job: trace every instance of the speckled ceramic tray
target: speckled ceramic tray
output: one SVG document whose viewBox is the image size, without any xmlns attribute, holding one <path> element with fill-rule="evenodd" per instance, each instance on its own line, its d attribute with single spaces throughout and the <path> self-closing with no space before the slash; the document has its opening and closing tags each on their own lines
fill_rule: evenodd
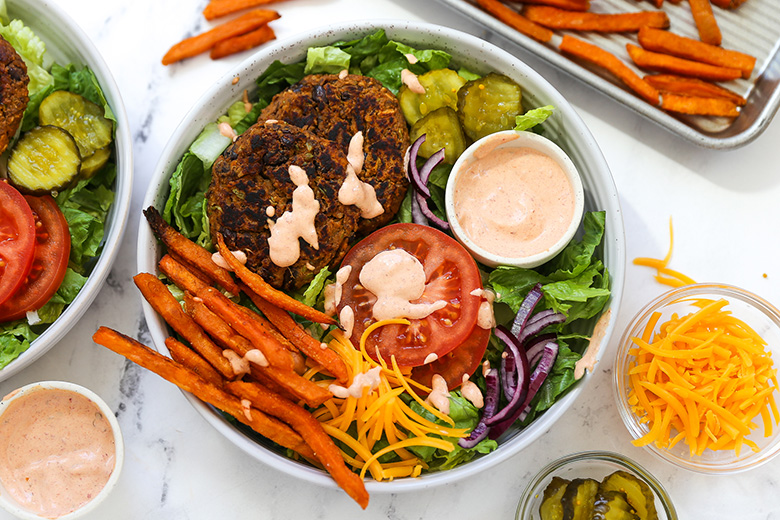
<svg viewBox="0 0 780 520">
<path fill-rule="evenodd" d="M 723 36 L 722 46 L 750 54 L 758 59 L 751 78 L 729 82 L 724 85 L 747 98 L 747 104 L 736 119 L 693 116 L 675 116 L 647 104 L 605 72 L 596 68 L 587 67 L 561 54 L 557 49 L 561 36 L 568 33 L 595 44 L 617 55 L 641 75 L 646 73 L 633 66 L 624 48 L 627 42 L 637 43 L 636 34 L 599 34 L 588 32 L 556 31 L 556 36 L 546 44 L 540 43 L 516 31 L 477 7 L 476 0 L 438 0 L 524 48 L 561 70 L 577 78 L 596 90 L 672 132 L 696 144 L 713 149 L 733 149 L 744 145 L 759 136 L 769 123 L 780 105 L 780 3 L 776 0 L 749 0 L 736 10 L 713 8 Z M 662 9 L 669 15 L 673 32 L 690 37 L 699 38 L 687 2 L 676 4 L 665 2 Z M 646 1 L 622 0 L 593 0 L 590 12 L 611 13 L 653 10 L 653 4 Z"/>
</svg>

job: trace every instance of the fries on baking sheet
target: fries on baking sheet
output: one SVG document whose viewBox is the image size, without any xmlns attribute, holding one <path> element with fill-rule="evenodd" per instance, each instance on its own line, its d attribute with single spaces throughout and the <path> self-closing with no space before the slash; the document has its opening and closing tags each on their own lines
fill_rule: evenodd
<svg viewBox="0 0 780 520">
<path fill-rule="evenodd" d="M 553 29 L 602 32 L 637 32 L 643 27 L 649 27 L 665 29 L 670 25 L 668 15 L 662 11 L 644 11 L 629 13 L 603 14 L 599 13 L 569 11 L 552 7 L 537 5 L 527 5 L 521 13 L 530 20 L 540 25 Z"/>
<path fill-rule="evenodd" d="M 544 27 L 531 21 L 518 12 L 502 3 L 500 0 L 477 0 L 478 5 L 487 12 L 496 18 L 519 32 L 540 42 L 547 42 L 552 39 L 553 33 L 550 29 Z"/>
</svg>

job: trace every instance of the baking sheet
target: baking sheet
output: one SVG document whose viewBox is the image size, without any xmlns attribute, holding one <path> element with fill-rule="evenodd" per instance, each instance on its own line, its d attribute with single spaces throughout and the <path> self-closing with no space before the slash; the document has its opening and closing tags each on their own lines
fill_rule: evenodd
<svg viewBox="0 0 780 520">
<path fill-rule="evenodd" d="M 672 115 L 644 102 L 606 72 L 596 67 L 574 61 L 558 52 L 557 47 L 563 34 L 569 34 L 593 43 L 618 56 L 641 76 L 649 73 L 634 66 L 625 49 L 626 42 L 638 45 L 636 33 L 620 34 L 600 34 L 591 32 L 557 31 L 553 39 L 544 45 L 518 32 L 477 7 L 475 0 L 437 0 L 524 48 L 556 67 L 579 79 L 594 89 L 610 97 L 668 130 L 698 145 L 714 149 L 733 149 L 744 145 L 759 136 L 773 118 L 780 104 L 780 2 L 776 0 L 749 0 L 736 10 L 713 9 L 723 36 L 722 47 L 737 50 L 757 57 L 755 70 L 750 78 L 727 82 L 720 84 L 746 97 L 747 103 L 737 118 Z M 699 39 L 687 1 L 675 5 L 666 1 L 662 9 L 669 15 L 672 33 Z M 649 1 L 618 0 L 592 0 L 590 12 L 615 13 L 655 9 Z M 509 3 L 521 9 L 522 3 Z"/>
</svg>

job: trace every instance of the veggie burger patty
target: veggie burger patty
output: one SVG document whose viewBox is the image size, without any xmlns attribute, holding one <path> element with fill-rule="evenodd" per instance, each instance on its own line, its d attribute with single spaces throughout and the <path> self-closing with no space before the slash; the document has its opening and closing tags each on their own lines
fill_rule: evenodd
<svg viewBox="0 0 780 520">
<path fill-rule="evenodd" d="M 273 286 L 290 290 L 299 288 L 311 281 L 321 268 L 338 263 L 344 255 L 357 229 L 360 213 L 356 206 L 344 206 L 338 200 L 338 193 L 348 164 L 345 151 L 335 143 L 317 136 L 308 131 L 285 122 L 258 122 L 240 135 L 214 163 L 211 183 L 207 193 L 209 219 L 212 237 L 221 232 L 229 249 L 246 252 L 248 267 L 259 274 Z M 270 236 L 269 219 L 275 219 L 292 209 L 292 196 L 296 186 L 290 178 L 289 168 L 293 165 L 302 168 L 307 174 L 308 184 L 320 206 L 314 222 L 318 237 L 318 249 L 299 239 L 301 254 L 297 262 L 287 267 L 279 267 L 270 261 L 268 240 Z"/>
<path fill-rule="evenodd" d="M 367 233 L 388 223 L 398 211 L 406 193 L 408 184 L 404 166 L 404 155 L 409 143 L 408 128 L 395 95 L 378 81 L 370 77 L 349 74 L 345 76 L 322 74 L 305 76 L 301 81 L 275 96 L 269 105 L 261 112 L 259 120 L 280 120 L 305 129 L 321 137 L 336 142 L 346 154 L 351 137 L 359 131 L 363 134 L 365 156 L 363 170 L 358 175 L 360 180 L 374 186 L 378 200 L 384 208 L 384 214 L 369 220 L 361 219 L 359 233 Z"/>
<path fill-rule="evenodd" d="M 29 82 L 26 65 L 14 48 L 4 39 L 0 36 L 0 153 L 5 151 L 19 127 L 29 100 L 27 87 Z"/>
</svg>

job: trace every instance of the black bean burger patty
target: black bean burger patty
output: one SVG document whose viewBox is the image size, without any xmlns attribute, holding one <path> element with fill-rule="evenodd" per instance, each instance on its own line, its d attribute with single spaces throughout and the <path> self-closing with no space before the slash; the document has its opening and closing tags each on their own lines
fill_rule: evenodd
<svg viewBox="0 0 780 520">
<path fill-rule="evenodd" d="M 13 47 L 4 39 L 0 36 L 0 153 L 4 152 L 17 131 L 21 122 L 29 100 L 28 93 L 28 86 L 29 80 L 25 63 Z"/>
<path fill-rule="evenodd" d="M 322 267 L 338 265 L 348 248 L 350 239 L 355 235 L 361 212 L 354 206 L 344 206 L 338 200 L 338 192 L 344 178 L 347 165 L 346 153 L 340 147 L 305 130 L 282 122 L 259 122 L 238 137 L 214 163 L 211 183 L 206 195 L 212 236 L 221 232 L 229 249 L 244 251 L 248 257 L 247 266 L 277 288 L 289 290 L 297 289 L 309 283 Z M 280 267 L 272 263 L 269 257 L 269 219 L 276 220 L 285 212 L 292 210 L 292 194 L 296 187 L 290 177 L 289 169 L 292 164 L 302 168 L 308 176 L 308 182 L 320 207 L 315 219 L 318 241 L 317 250 L 300 238 L 301 255 L 298 261 L 289 267 Z"/>
<path fill-rule="evenodd" d="M 269 105 L 261 112 L 259 120 L 280 120 L 308 130 L 319 136 L 336 142 L 346 154 L 351 137 L 359 131 L 363 132 L 365 157 L 363 171 L 358 175 L 360 179 L 374 187 L 378 200 L 385 210 L 383 214 L 369 220 L 362 219 L 359 232 L 367 233 L 389 222 L 399 209 L 408 188 L 408 181 L 405 173 L 404 156 L 409 144 L 408 128 L 395 95 L 375 79 L 358 75 L 347 75 L 341 79 L 338 75 L 308 75 L 296 84 L 276 95 Z"/>
</svg>

